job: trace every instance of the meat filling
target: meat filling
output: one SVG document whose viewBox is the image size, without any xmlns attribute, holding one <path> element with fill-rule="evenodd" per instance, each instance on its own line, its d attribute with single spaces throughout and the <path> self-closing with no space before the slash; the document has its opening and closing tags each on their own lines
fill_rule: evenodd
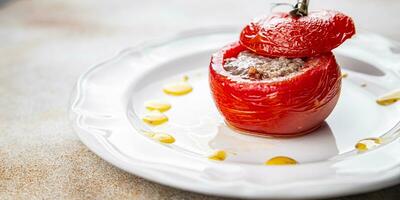
<svg viewBox="0 0 400 200">
<path fill-rule="evenodd" d="M 244 79 L 257 80 L 262 80 L 283 77 L 296 73 L 300 71 L 304 68 L 304 62 L 301 58 L 297 58 L 291 59 L 283 57 L 275 58 L 271 58 L 255 54 L 249 51 L 241 51 L 236 58 L 228 58 L 224 60 L 224 69 L 232 75 L 239 76 Z"/>
</svg>

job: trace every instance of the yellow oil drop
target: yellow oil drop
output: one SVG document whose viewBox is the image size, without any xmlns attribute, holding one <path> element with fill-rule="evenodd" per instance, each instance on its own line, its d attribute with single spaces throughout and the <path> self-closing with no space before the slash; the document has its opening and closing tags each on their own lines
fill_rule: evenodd
<svg viewBox="0 0 400 200">
<path fill-rule="evenodd" d="M 192 91 L 192 87 L 188 82 L 184 81 L 178 81 L 180 82 L 172 83 L 164 85 L 163 90 L 166 94 L 177 96 L 184 95 L 189 93 Z"/>
<path fill-rule="evenodd" d="M 376 147 L 382 143 L 382 139 L 380 138 L 366 138 L 361 140 L 356 143 L 355 147 L 359 152 L 363 152 Z"/>
<path fill-rule="evenodd" d="M 156 134 L 155 133 L 147 131 L 142 131 L 143 135 L 150 137 L 152 137 Z"/>
<path fill-rule="evenodd" d="M 151 101 L 146 101 L 144 104 L 147 109 L 153 111 L 153 110 L 157 110 L 161 112 L 164 112 L 170 109 L 171 107 L 172 106 L 168 103 L 163 101 L 157 100 L 149 100 Z"/>
<path fill-rule="evenodd" d="M 265 165 L 294 165 L 298 163 L 297 161 L 291 158 L 284 156 L 276 156 L 278 157 L 274 157 L 265 162 Z"/>
<path fill-rule="evenodd" d="M 384 100 L 378 99 L 376 102 L 380 105 L 387 106 L 385 105 L 390 105 L 398 101 L 398 99 L 390 99 Z"/>
<path fill-rule="evenodd" d="M 172 136 L 168 134 L 164 133 L 156 133 L 147 131 L 143 131 L 143 134 L 149 137 L 150 138 L 155 140 L 161 143 L 167 144 L 171 144 L 175 142 L 175 138 Z"/>
<path fill-rule="evenodd" d="M 184 75 L 182 79 L 184 81 L 188 81 L 189 79 L 190 78 L 186 75 Z"/>
<path fill-rule="evenodd" d="M 383 105 L 384 106 L 392 104 L 400 100 L 400 90 L 395 90 L 397 91 L 393 91 L 381 96 L 382 97 L 379 97 L 376 101 L 379 105 Z"/>
<path fill-rule="evenodd" d="M 361 143 L 357 143 L 355 146 L 355 148 L 359 151 L 367 151 L 368 149 L 366 145 L 367 144 Z"/>
<path fill-rule="evenodd" d="M 348 77 L 348 73 L 344 72 L 342 72 L 341 77 L 341 78 L 345 78 Z"/>
<path fill-rule="evenodd" d="M 168 117 L 159 111 L 157 109 L 146 114 L 142 119 L 144 122 L 150 125 L 159 125 L 164 123 L 168 121 Z"/>
<path fill-rule="evenodd" d="M 154 139 L 160 142 L 161 143 L 167 144 L 171 144 L 175 142 L 175 138 L 172 136 L 168 134 L 164 133 L 156 133 L 151 137 Z"/>
<path fill-rule="evenodd" d="M 208 157 L 208 159 L 218 161 L 224 161 L 227 157 L 227 153 L 225 151 L 221 150 L 218 150 L 216 151 Z"/>
</svg>

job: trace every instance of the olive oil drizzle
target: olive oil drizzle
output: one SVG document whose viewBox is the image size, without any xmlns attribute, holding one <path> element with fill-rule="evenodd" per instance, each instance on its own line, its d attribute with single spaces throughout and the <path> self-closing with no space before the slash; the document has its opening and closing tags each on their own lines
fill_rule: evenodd
<svg viewBox="0 0 400 200">
<path fill-rule="evenodd" d="M 218 161 L 224 161 L 227 157 L 227 152 L 223 150 L 217 150 L 214 152 L 209 156 L 208 155 L 208 159 Z"/>
<path fill-rule="evenodd" d="M 393 104 L 400 100 L 400 90 L 396 90 L 388 93 L 384 95 L 383 95 L 376 100 L 376 103 L 380 105 L 385 106 Z"/>
<path fill-rule="evenodd" d="M 274 157 L 270 159 L 265 162 L 265 165 L 294 165 L 298 164 L 298 162 L 292 158 L 285 156 L 278 156 Z"/>
<path fill-rule="evenodd" d="M 168 121 L 168 117 L 164 114 L 157 110 L 153 110 L 144 115 L 142 119 L 144 122 L 150 125 L 155 126 L 160 125 Z"/>
<path fill-rule="evenodd" d="M 365 138 L 358 141 L 355 146 L 355 149 L 360 152 L 364 152 L 371 149 L 375 148 L 381 144 L 383 143 L 382 138 L 378 137 L 374 138 Z"/>
</svg>

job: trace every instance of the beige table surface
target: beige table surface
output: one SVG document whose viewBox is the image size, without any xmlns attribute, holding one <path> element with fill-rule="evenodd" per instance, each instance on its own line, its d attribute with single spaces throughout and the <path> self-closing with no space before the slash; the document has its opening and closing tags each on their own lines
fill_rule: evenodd
<svg viewBox="0 0 400 200">
<path fill-rule="evenodd" d="M 186 192 L 150 182 L 120 170 L 107 163 L 92 153 L 81 143 L 69 124 L 67 109 L 71 91 L 77 78 L 91 66 L 113 55 L 119 50 L 146 40 L 173 34 L 181 30 L 220 25 L 233 25 L 240 26 L 254 16 L 269 11 L 269 0 L 192 0 L 150 0 L 144 1 L 112 0 L 24 0 L 10 1 L 0 0 L 0 199 L 146 199 L 218 199 L 220 198 Z M 348 13 L 354 17 L 358 27 L 383 34 L 389 37 L 400 40 L 400 23 L 399 19 L 400 1 L 394 0 L 331 0 L 312 0 L 312 6 L 338 9 Z M 340 198 L 338 199 L 400 199 L 400 185 L 388 189 L 357 196 Z"/>
</svg>

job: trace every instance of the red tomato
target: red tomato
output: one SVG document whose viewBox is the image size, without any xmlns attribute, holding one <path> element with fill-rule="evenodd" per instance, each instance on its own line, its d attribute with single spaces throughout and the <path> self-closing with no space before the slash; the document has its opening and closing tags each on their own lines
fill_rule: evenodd
<svg viewBox="0 0 400 200">
<path fill-rule="evenodd" d="M 329 52 L 340 45 L 347 39 L 351 37 L 355 34 L 355 27 L 351 18 L 339 12 L 333 11 L 324 10 L 311 12 L 307 16 L 294 18 L 287 13 L 275 13 L 271 15 L 257 19 L 245 27 L 241 33 L 240 39 L 240 43 L 248 49 L 258 54 L 273 57 L 279 57 L 298 58 L 315 56 L 320 53 Z"/>
<path fill-rule="evenodd" d="M 303 72 L 292 77 L 274 80 L 266 80 L 258 81 L 241 79 L 231 75 L 223 69 L 224 58 L 235 57 L 246 48 L 237 42 L 223 48 L 212 56 L 210 67 L 210 86 L 216 105 L 228 124 L 238 129 L 265 136 L 272 136 L 287 137 L 305 134 L 317 128 L 331 112 L 338 101 L 341 85 L 340 70 L 332 53 L 330 52 L 321 54 L 318 56 L 307 58 L 305 62 L 306 67 Z"/>
</svg>

